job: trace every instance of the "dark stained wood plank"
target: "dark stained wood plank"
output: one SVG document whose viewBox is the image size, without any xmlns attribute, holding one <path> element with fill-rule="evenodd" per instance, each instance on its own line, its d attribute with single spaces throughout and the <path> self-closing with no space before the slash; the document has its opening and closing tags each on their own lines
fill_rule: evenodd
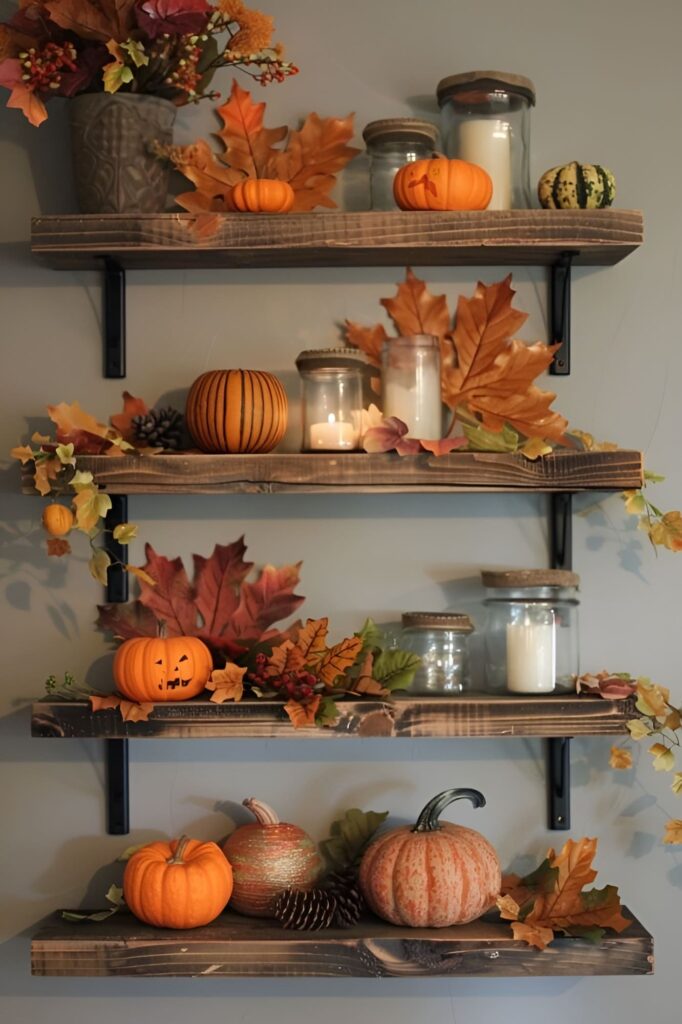
<svg viewBox="0 0 682 1024">
<path fill-rule="evenodd" d="M 234 704 L 216 704 L 200 698 L 184 702 L 156 704 L 147 722 L 125 722 L 114 708 L 93 713 L 88 702 L 37 701 L 33 704 L 32 735 L 40 737 L 223 738 L 330 739 L 378 737 L 555 737 L 586 735 L 614 735 L 626 732 L 625 722 L 637 715 L 632 700 L 611 701 L 597 697 L 569 695 L 540 697 L 517 696 L 479 695 L 434 698 L 397 696 L 393 702 L 370 700 L 345 701 L 339 704 L 340 717 L 333 727 L 294 730 L 280 703 L 253 699 Z"/>
<path fill-rule="evenodd" d="M 76 924 L 58 920 L 42 928 L 32 940 L 32 974 L 44 976 L 184 976 L 261 977 L 284 976 L 350 977 L 529 976 L 641 975 L 653 973 L 653 938 L 636 919 L 623 934 L 608 933 L 598 946 L 579 939 L 558 938 L 543 953 L 513 938 L 510 927 L 492 915 L 468 925 L 434 930 L 397 928 L 374 919 L 361 921 L 354 929 L 306 933 L 285 931 L 272 922 L 227 913 L 207 927 L 185 931 L 173 931 L 150 928 L 124 912 L 100 924 Z"/>
<path fill-rule="evenodd" d="M 617 491 L 641 487 L 643 468 L 641 452 L 619 450 L 608 452 L 565 452 L 531 461 L 518 454 L 456 452 L 438 457 L 427 454 L 401 457 L 393 453 L 381 454 L 358 453 L 337 455 L 307 454 L 225 455 L 181 454 L 111 458 L 104 456 L 80 456 L 77 468 L 92 471 L 97 483 L 110 494 L 159 493 L 267 493 L 282 492 L 307 493 L 321 491 L 341 493 L 382 492 L 398 493 L 485 492 Z M 22 486 L 25 493 L 34 493 L 31 463 L 23 468 Z"/>
<path fill-rule="evenodd" d="M 575 264 L 614 265 L 643 243 L 642 214 L 638 211 L 611 209 L 594 211 L 576 210 L 562 211 L 530 210 L 459 212 L 321 212 L 281 215 L 219 214 L 215 233 L 197 240 L 193 214 L 54 216 L 35 218 L 32 223 L 32 252 L 37 261 L 59 270 L 99 267 L 103 256 L 111 256 L 125 268 L 179 268 L 402 265 L 550 265 L 567 249 L 576 252 Z"/>
</svg>

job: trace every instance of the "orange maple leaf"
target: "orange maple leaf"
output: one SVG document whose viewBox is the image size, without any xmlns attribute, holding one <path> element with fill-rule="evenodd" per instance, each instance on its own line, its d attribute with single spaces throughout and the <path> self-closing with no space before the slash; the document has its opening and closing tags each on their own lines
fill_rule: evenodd
<svg viewBox="0 0 682 1024">
<path fill-rule="evenodd" d="M 311 666 L 315 665 L 321 661 L 327 650 L 326 639 L 328 628 L 328 617 L 315 620 L 308 619 L 305 626 L 299 630 L 296 640 L 296 647 L 301 653 L 304 663 Z"/>
<path fill-rule="evenodd" d="M 289 182 L 295 193 L 293 212 L 310 211 L 319 205 L 334 209 L 337 205 L 328 195 L 336 182 L 335 175 L 361 151 L 347 144 L 354 135 L 353 114 L 343 118 L 320 118 L 318 114 L 312 112 L 306 118 L 300 130 L 290 132 L 285 150 L 274 155 L 268 163 L 267 175 Z"/>
<path fill-rule="evenodd" d="M 127 442 L 131 443 L 135 442 L 135 435 L 132 422 L 134 417 L 148 414 L 148 407 L 144 400 L 134 396 L 126 390 L 123 394 L 124 407 L 122 412 L 111 416 L 110 421 L 111 425 Z"/>
<path fill-rule="evenodd" d="M 226 103 L 216 109 L 217 114 L 222 119 L 224 127 L 215 135 L 222 140 L 226 152 L 219 158 L 234 171 L 238 172 L 238 180 L 244 177 L 253 178 L 270 177 L 266 172 L 268 162 L 277 154 L 274 145 L 282 141 L 287 135 L 287 126 L 282 126 L 272 129 L 265 128 L 264 123 L 265 102 L 254 103 L 249 92 L 241 88 L 237 82 L 233 80 L 230 97 Z"/>
<path fill-rule="evenodd" d="M 321 700 L 321 695 L 315 695 L 310 702 L 304 705 L 292 699 L 287 702 L 284 706 L 284 710 L 289 717 L 295 729 L 307 728 L 315 726 L 315 719 Z"/>
<path fill-rule="evenodd" d="M 139 703 L 127 700 L 117 695 L 108 695 L 104 696 L 90 695 L 89 700 L 93 712 L 114 708 L 118 708 L 124 721 L 147 721 L 154 708 L 153 703 Z"/>
<path fill-rule="evenodd" d="M 43 458 L 36 462 L 34 477 L 34 484 L 36 488 L 42 496 L 48 495 L 52 489 L 51 482 L 56 479 L 61 469 L 61 462 L 55 454 L 54 456 Z"/>
<path fill-rule="evenodd" d="M 346 638 L 327 651 L 319 663 L 317 673 L 324 684 L 329 687 L 333 687 L 335 680 L 353 665 L 362 648 L 363 642 L 360 637 Z"/>
<path fill-rule="evenodd" d="M 171 147 L 168 151 L 168 157 L 177 169 L 195 185 L 195 191 L 183 193 L 176 196 L 176 203 L 191 213 L 225 212 L 232 209 L 229 197 L 233 186 L 243 179 L 243 174 L 219 162 L 208 144 L 202 139 L 189 146 L 183 147 Z"/>
<path fill-rule="evenodd" d="M 672 819 L 667 821 L 665 827 L 666 831 L 662 842 L 667 845 L 677 845 L 682 844 L 682 820 L 678 819 Z"/>
<path fill-rule="evenodd" d="M 242 698 L 244 689 L 243 680 L 247 667 L 241 667 L 229 662 L 224 669 L 213 670 L 205 688 L 213 691 L 210 701 L 217 703 L 232 700 L 238 703 Z"/>
<path fill-rule="evenodd" d="M 280 676 L 285 672 L 294 672 L 302 668 L 305 662 L 303 653 L 291 639 L 287 639 L 281 644 L 273 648 L 272 653 L 268 659 L 266 675 L 271 678 L 275 678 Z"/>
</svg>

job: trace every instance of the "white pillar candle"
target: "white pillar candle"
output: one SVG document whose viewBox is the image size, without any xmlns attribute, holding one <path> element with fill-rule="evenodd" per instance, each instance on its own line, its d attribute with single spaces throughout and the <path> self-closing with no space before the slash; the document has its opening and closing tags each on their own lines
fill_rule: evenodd
<svg viewBox="0 0 682 1024">
<path fill-rule="evenodd" d="M 504 121 L 491 118 L 464 120 L 460 126 L 460 140 L 458 156 L 463 160 L 479 165 L 487 171 L 493 181 L 493 195 L 487 209 L 500 210 L 511 208 L 511 143 L 510 126 Z"/>
<path fill-rule="evenodd" d="M 314 450 L 351 450 L 355 448 L 358 440 L 358 428 L 351 423 L 336 420 L 335 414 L 329 414 L 327 422 L 313 423 L 310 427 L 310 447 Z"/>
<path fill-rule="evenodd" d="M 507 672 L 507 688 L 510 692 L 521 693 L 549 693 L 555 689 L 556 661 L 556 635 L 554 623 L 534 623 L 526 622 L 508 624 L 506 628 Z"/>
<path fill-rule="evenodd" d="M 424 378 L 432 375 L 433 380 L 419 380 L 409 388 L 390 377 L 385 383 L 382 390 L 383 416 L 388 417 L 395 416 L 408 426 L 408 435 L 413 438 L 431 440 L 440 439 L 442 435 L 442 413 L 440 391 L 440 377 L 437 368 L 428 368 L 420 375 Z"/>
</svg>

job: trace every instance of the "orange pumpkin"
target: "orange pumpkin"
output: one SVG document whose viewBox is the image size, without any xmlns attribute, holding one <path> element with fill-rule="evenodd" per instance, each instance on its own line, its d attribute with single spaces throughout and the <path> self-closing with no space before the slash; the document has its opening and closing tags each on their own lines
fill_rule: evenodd
<svg viewBox="0 0 682 1024">
<path fill-rule="evenodd" d="M 51 503 L 45 507 L 42 516 L 43 527 L 50 536 L 57 537 L 62 537 L 68 535 L 74 524 L 74 517 L 72 511 L 67 507 L 58 503 Z"/>
<path fill-rule="evenodd" d="M 248 916 L 272 917 L 278 896 L 286 889 L 308 889 L 313 887 L 320 873 L 322 862 L 315 843 L 304 830 L 294 825 L 282 822 L 269 806 L 251 797 L 242 802 L 255 816 L 256 822 L 240 826 L 228 837 L 222 848 L 232 867 L 234 880 L 231 908 Z"/>
<path fill-rule="evenodd" d="M 267 372 L 246 370 L 214 370 L 202 374 L 191 386 L 186 405 L 186 423 L 194 442 L 202 451 L 210 453 L 262 453 L 271 451 L 281 440 L 286 430 L 288 418 L 288 402 L 283 386 L 275 376 Z"/>
<path fill-rule="evenodd" d="M 462 160 L 435 157 L 409 163 L 400 168 L 394 179 L 394 197 L 399 207 L 404 210 L 432 210 L 436 211 L 479 210 L 486 209 L 492 197 L 493 183 L 488 173 L 477 165 Z"/>
<path fill-rule="evenodd" d="M 215 842 L 203 842 L 183 836 L 179 840 L 154 842 L 146 845 L 132 855 L 126 866 L 123 879 L 123 892 L 126 903 L 134 915 L 151 926 L 178 929 L 193 928 L 208 924 L 222 912 L 232 893 L 232 868 Z"/>
<path fill-rule="evenodd" d="M 369 906 L 378 916 L 396 925 L 435 928 L 467 923 L 479 917 L 493 905 L 501 887 L 500 864 L 495 850 L 483 836 L 473 830 L 438 820 L 440 813 L 454 800 L 468 798 L 477 808 L 486 805 L 482 794 L 473 789 L 452 789 L 437 795 L 423 809 L 415 826 L 400 826 L 381 835 L 369 845 L 362 858 L 359 873 L 360 887 Z"/>
<path fill-rule="evenodd" d="M 295 196 L 294 190 L 288 182 L 272 179 L 246 179 L 234 186 L 230 194 L 230 203 L 237 212 L 265 213 L 286 213 L 293 207 Z"/>
<path fill-rule="evenodd" d="M 139 637 L 124 641 L 115 654 L 113 666 L 113 676 L 118 690 L 129 699 L 142 702 L 181 701 L 198 695 L 204 690 L 212 670 L 212 656 L 207 646 L 198 637 L 183 637 L 155 638 Z"/>
</svg>

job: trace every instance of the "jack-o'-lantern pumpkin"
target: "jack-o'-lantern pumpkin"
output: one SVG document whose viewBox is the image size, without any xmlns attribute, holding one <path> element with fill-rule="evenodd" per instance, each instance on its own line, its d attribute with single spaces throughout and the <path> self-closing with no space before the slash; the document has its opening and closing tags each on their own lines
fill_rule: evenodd
<svg viewBox="0 0 682 1024">
<path fill-rule="evenodd" d="M 204 690 L 212 669 L 212 656 L 207 646 L 198 637 L 162 637 L 154 638 L 138 637 L 124 641 L 116 652 L 113 665 L 113 676 L 118 690 L 128 699 L 141 702 L 182 701 L 198 695 Z"/>
<path fill-rule="evenodd" d="M 435 157 L 408 163 L 399 169 L 394 179 L 394 197 L 399 207 L 404 210 L 458 211 L 486 209 L 492 197 L 493 188 L 492 179 L 482 167 L 464 160 Z"/>
</svg>

